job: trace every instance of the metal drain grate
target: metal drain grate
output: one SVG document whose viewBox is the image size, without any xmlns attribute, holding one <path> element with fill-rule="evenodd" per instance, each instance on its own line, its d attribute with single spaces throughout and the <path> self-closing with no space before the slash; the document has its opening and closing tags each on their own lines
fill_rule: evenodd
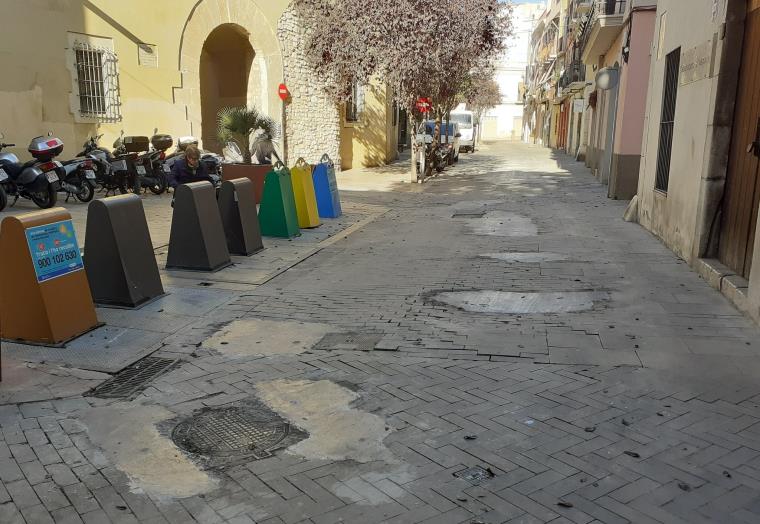
<svg viewBox="0 0 760 524">
<path fill-rule="evenodd" d="M 479 466 L 475 466 L 453 474 L 456 477 L 461 478 L 475 485 L 477 485 L 486 480 L 492 479 L 495 475 L 489 468 L 483 468 Z"/>
<path fill-rule="evenodd" d="M 119 372 L 110 379 L 90 391 L 87 395 L 102 398 L 127 398 L 145 389 L 151 381 L 173 369 L 179 364 L 179 360 L 154 357 L 146 357 Z"/>
<path fill-rule="evenodd" d="M 322 338 L 314 347 L 314 349 L 331 351 L 332 350 L 367 351 L 372 351 L 382 338 L 383 334 L 371 333 L 361 333 L 351 332 L 349 333 L 329 333 Z"/>
<path fill-rule="evenodd" d="M 261 406 L 238 406 L 204 410 L 175 426 L 172 432 L 172 439 L 177 446 L 188 452 L 208 457 L 261 459 L 272 456 L 274 450 L 284 446 L 286 438 L 293 433 L 298 433 L 297 429 L 293 428 L 273 412 Z"/>
</svg>

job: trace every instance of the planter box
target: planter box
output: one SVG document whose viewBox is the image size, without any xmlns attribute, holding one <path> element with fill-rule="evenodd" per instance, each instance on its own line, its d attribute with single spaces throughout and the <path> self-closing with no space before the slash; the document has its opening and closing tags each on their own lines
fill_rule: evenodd
<svg viewBox="0 0 760 524">
<path fill-rule="evenodd" d="M 260 204 L 263 192 L 264 185 L 267 173 L 272 172 L 272 165 L 264 164 L 248 164 L 226 163 L 222 167 L 223 180 L 231 180 L 239 178 L 248 178 L 252 182 L 254 190 L 256 204 Z"/>
</svg>

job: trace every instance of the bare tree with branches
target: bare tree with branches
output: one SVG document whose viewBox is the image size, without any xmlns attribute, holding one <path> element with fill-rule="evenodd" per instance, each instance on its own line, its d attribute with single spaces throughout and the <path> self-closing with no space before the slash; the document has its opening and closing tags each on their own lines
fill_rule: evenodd
<svg viewBox="0 0 760 524">
<path fill-rule="evenodd" d="M 380 79 L 391 88 L 395 101 L 411 115 L 415 130 L 424 116 L 415 108 L 416 101 L 423 96 L 432 101 L 431 111 L 437 122 L 434 135 L 434 146 L 439 142 L 441 119 L 451 111 L 470 79 L 471 72 L 492 60 L 503 50 L 506 37 L 511 33 L 511 6 L 498 0 L 371 0 L 364 2 L 349 0 L 293 0 L 307 33 L 307 57 L 329 95 L 338 103 L 347 100 L 353 83 L 367 84 L 374 78 Z M 413 138 L 412 174 L 417 179 L 415 159 L 418 145 Z"/>
</svg>

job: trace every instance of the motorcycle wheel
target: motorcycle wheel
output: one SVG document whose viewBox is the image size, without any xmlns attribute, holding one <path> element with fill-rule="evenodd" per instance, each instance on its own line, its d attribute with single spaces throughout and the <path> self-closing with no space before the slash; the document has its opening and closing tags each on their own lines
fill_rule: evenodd
<svg viewBox="0 0 760 524">
<path fill-rule="evenodd" d="M 82 182 L 82 190 L 78 193 L 74 195 L 76 199 L 80 201 L 85 203 L 91 201 L 94 197 L 95 191 L 94 193 L 94 188 L 91 184 L 86 181 Z"/>
<path fill-rule="evenodd" d="M 57 192 L 52 185 L 48 185 L 47 189 L 43 192 L 39 193 L 33 193 L 30 195 L 33 202 L 39 207 L 43 209 L 53 208 L 56 204 L 58 195 Z"/>
<path fill-rule="evenodd" d="M 162 194 L 167 189 L 167 183 L 166 179 L 163 175 L 157 176 L 157 183 L 149 187 L 149 189 L 153 194 L 158 195 Z"/>
<path fill-rule="evenodd" d="M 2 211 L 7 205 L 8 201 L 8 197 L 6 192 L 4 188 L 0 184 L 0 211 Z"/>
</svg>

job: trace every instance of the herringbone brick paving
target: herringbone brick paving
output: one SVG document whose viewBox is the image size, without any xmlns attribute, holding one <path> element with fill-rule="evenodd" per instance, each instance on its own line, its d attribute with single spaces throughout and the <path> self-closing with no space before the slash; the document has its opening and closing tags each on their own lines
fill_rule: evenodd
<svg viewBox="0 0 760 524">
<path fill-rule="evenodd" d="M 758 387 L 737 388 L 731 401 L 715 400 L 697 391 L 641 388 L 630 369 L 618 368 L 581 370 L 568 366 L 421 359 L 384 354 L 304 355 L 298 368 L 283 362 L 241 364 L 217 357 L 204 359 L 219 372 L 237 370 L 240 379 L 227 384 L 228 373 L 197 377 L 185 368 L 162 378 L 137 402 L 160 401 L 160 391 L 180 387 L 203 398 L 208 390 L 221 385 L 228 400 L 246 392 L 260 378 L 315 378 L 356 383 L 362 391 L 361 409 L 381 414 L 395 431 L 384 442 L 402 462 L 394 465 L 306 461 L 293 456 L 278 456 L 229 469 L 217 492 L 172 503 L 132 493 L 125 476 L 102 460 L 64 404 L 55 401 L 26 407 L 4 409 L 1 469 L 3 523 L 22 516 L 30 522 L 41 522 L 48 511 L 61 522 L 79 513 L 87 523 L 107 518 L 117 521 L 180 522 L 191 516 L 201 522 L 221 522 L 246 515 L 254 521 L 293 522 L 405 522 L 535 521 L 610 522 L 753 522 L 759 497 Z M 453 476 L 456 471 L 475 466 L 490 467 L 496 476 L 476 486 Z M 556 505 L 560 501 L 572 503 L 571 509 Z M 172 409 L 188 411 L 180 404 Z"/>
<path fill-rule="evenodd" d="M 760 522 L 760 389 L 755 378 L 757 330 L 654 239 L 634 225 L 619 220 L 624 205 L 603 199 L 604 190 L 576 165 L 557 164 L 544 149 L 508 143 L 464 159 L 459 167 L 419 191 L 343 195 L 356 201 L 383 204 L 391 210 L 355 234 L 317 253 L 263 286 L 243 292 L 202 321 L 167 337 L 157 356 L 183 357 L 183 365 L 155 381 L 136 399 L 121 401 L 74 397 L 0 407 L 0 522 L 313 523 L 687 522 Z M 359 392 L 352 408 L 381 417 L 390 432 L 382 443 L 394 460 L 331 460 L 278 451 L 273 457 L 211 471 L 216 487 L 189 497 L 166 497 L 141 489 L 112 452 L 94 442 L 85 415 L 94 408 L 139 410 L 160 407 L 173 416 L 185 416 L 199 409 L 239 402 L 256 396 L 256 385 L 273 381 L 331 381 Z M 296 355 L 230 356 L 202 347 L 205 340 L 231 320 L 248 318 L 318 322 L 340 331 L 380 333 L 384 337 L 373 352 L 312 350 Z M 433 300 L 439 290 L 482 290 L 526 292 L 604 290 L 610 296 L 589 311 L 566 314 L 471 314 Z M 511 212 L 530 219 L 538 230 L 529 236 L 472 234 L 472 218 L 452 218 L 453 211 L 482 209 L 498 217 Z M 512 251 L 561 253 L 566 261 L 509 264 L 481 255 Z M 475 485 L 454 475 L 474 466 L 494 475 Z M 148 446 L 137 451 L 161 467 L 160 457 Z"/>
</svg>

